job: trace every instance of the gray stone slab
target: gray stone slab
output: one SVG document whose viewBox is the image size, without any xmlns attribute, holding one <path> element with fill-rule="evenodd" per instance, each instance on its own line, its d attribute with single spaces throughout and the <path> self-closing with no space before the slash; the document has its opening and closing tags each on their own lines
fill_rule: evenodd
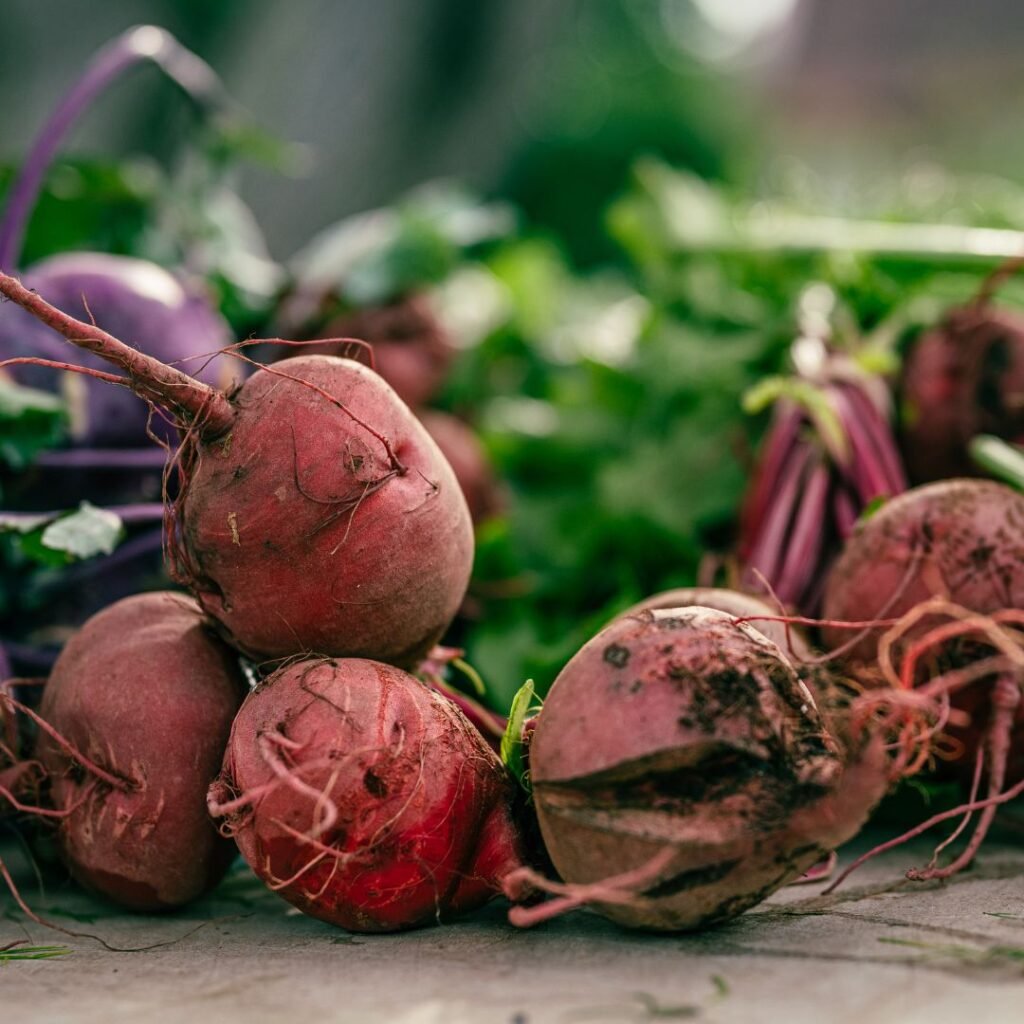
<svg viewBox="0 0 1024 1024">
<path fill-rule="evenodd" d="M 62 959 L 0 963 L 0 1024 L 116 1024 L 120 1022 L 257 1024 L 307 1020 L 325 1024 L 608 1024 L 692 1019 L 720 1024 L 846 1024 L 998 1024 L 1024 1021 L 1024 848 L 989 844 L 976 867 L 949 883 L 923 885 L 900 881 L 903 869 L 927 856 L 927 846 L 900 851 L 868 865 L 833 897 L 819 897 L 823 885 L 791 887 L 731 924 L 691 936 L 628 933 L 584 911 L 524 933 L 509 926 L 499 905 L 458 924 L 392 936 L 350 935 L 297 914 L 239 867 L 213 898 L 178 914 L 162 917 L 122 915 L 66 885 L 41 895 L 28 878 L 27 895 L 40 910 L 75 914 L 57 919 L 71 929 L 91 931 L 117 946 L 166 945 L 136 953 L 110 953 L 91 940 L 66 938 L 9 913 L 0 923 L 0 945 L 26 937 L 39 944 L 66 943 L 74 951 Z"/>
</svg>

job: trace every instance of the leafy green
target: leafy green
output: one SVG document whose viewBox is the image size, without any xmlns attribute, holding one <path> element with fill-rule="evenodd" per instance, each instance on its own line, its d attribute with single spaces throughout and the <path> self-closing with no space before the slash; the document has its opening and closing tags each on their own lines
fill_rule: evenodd
<svg viewBox="0 0 1024 1024">
<path fill-rule="evenodd" d="M 93 159 L 81 160 L 65 158 L 54 164 L 49 174 L 43 191 L 34 209 L 20 262 L 25 266 L 56 253 L 87 250 L 132 255 L 137 253 L 151 206 L 166 184 L 166 176 L 155 161 L 143 158 L 117 161 Z M 0 202 L 13 181 L 16 167 L 0 167 Z"/>
<path fill-rule="evenodd" d="M 970 456 L 980 468 L 1019 490 L 1024 490 L 1024 451 L 1019 447 L 992 435 L 979 435 L 972 440 L 969 447 Z"/>
<path fill-rule="evenodd" d="M 523 748 L 522 733 L 528 714 L 536 699 L 536 693 L 533 680 L 527 680 L 515 695 L 509 711 L 507 725 L 500 744 L 500 755 L 502 761 L 519 781 L 524 784 L 525 767 L 523 760 Z"/>
<path fill-rule="evenodd" d="M 367 212 L 330 226 L 314 238 L 292 261 L 292 270 L 299 287 L 305 292 L 333 295 L 348 305 L 359 306 L 387 303 L 411 288 L 441 282 L 463 261 L 464 255 L 482 244 L 509 234 L 516 222 L 511 208 L 504 204 L 484 203 L 464 190 L 444 181 L 419 187 L 391 207 Z"/>
<path fill-rule="evenodd" d="M 641 293 L 625 274 L 605 271 L 582 278 L 571 269 L 554 241 L 535 237 L 507 242 L 488 257 L 486 265 L 508 299 L 507 319 L 461 358 L 443 399 L 450 408 L 471 414 L 510 493 L 508 516 L 480 528 L 472 592 L 484 607 L 466 638 L 467 657 L 489 680 L 495 701 L 507 706 L 524 678 L 532 678 L 542 694 L 569 657 L 616 612 L 651 592 L 693 582 L 705 552 L 728 544 L 746 479 L 753 431 L 740 412 L 740 397 L 768 371 L 780 370 L 786 337 L 769 317 L 767 327 L 680 314 Z"/>
<path fill-rule="evenodd" d="M 125 534 L 121 520 L 115 513 L 83 501 L 75 511 L 56 514 L 0 513 L 0 533 L 14 533 L 20 552 L 30 559 L 43 565 L 57 567 L 101 554 L 110 554 Z"/>
<path fill-rule="evenodd" d="M 17 385 L 7 380 L 0 373 L 0 463 L 13 470 L 20 470 L 29 465 L 38 453 L 59 443 L 65 434 L 68 418 L 64 403 L 53 394 Z"/>
</svg>

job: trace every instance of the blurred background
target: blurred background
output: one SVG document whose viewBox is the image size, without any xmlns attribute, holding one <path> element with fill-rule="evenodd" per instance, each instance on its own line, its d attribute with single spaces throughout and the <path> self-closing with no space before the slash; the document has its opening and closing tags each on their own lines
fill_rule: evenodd
<svg viewBox="0 0 1024 1024">
<path fill-rule="evenodd" d="M 606 252 L 591 216 L 623 183 L 635 157 L 653 152 L 701 174 L 753 189 L 785 174 L 820 172 L 834 201 L 870 193 L 878 175 L 931 159 L 975 172 L 1013 172 L 1024 154 L 1020 133 L 1002 130 L 1021 109 L 1024 7 L 1010 0 L 921 0 L 844 2 L 840 0 L 519 0 L 515 3 L 480 3 L 475 0 L 217 0 L 105 0 L 101 5 L 64 0 L 4 0 L 0 49 L 0 91 L 5 98 L 0 159 L 13 162 L 89 54 L 132 23 L 151 21 L 169 29 L 217 68 L 231 93 L 274 135 L 310 147 L 288 176 L 248 170 L 242 186 L 277 257 L 285 257 L 327 221 L 382 203 L 423 179 L 453 174 L 484 192 L 514 199 L 531 218 L 568 234 L 575 256 L 590 261 Z M 100 104 L 73 136 L 75 152 L 146 153 L 169 160 L 189 110 L 152 70 L 141 70 Z"/>
</svg>

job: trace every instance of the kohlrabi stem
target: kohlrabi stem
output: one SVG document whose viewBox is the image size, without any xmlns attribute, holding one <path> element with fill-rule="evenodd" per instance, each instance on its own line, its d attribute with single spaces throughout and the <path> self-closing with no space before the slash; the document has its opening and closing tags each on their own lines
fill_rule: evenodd
<svg viewBox="0 0 1024 1024">
<path fill-rule="evenodd" d="M 78 347 L 92 353 L 121 368 L 128 376 L 132 390 L 141 397 L 183 415 L 187 421 L 196 423 L 203 438 L 213 438 L 226 431 L 234 419 L 234 409 L 223 393 L 156 359 L 132 348 L 96 326 L 77 320 L 48 303 L 40 296 L 25 287 L 15 278 L 0 271 L 0 294 L 13 301 Z"/>
<path fill-rule="evenodd" d="M 195 101 L 203 106 L 219 106 L 227 102 L 220 80 L 209 65 L 182 45 L 165 30 L 155 26 L 143 25 L 128 30 L 97 52 L 82 76 L 61 101 L 37 137 L 10 191 L 5 214 L 0 226 L 0 269 L 13 271 L 16 267 L 27 222 L 53 158 L 67 131 L 100 93 L 129 69 L 145 61 L 154 63 Z"/>
</svg>

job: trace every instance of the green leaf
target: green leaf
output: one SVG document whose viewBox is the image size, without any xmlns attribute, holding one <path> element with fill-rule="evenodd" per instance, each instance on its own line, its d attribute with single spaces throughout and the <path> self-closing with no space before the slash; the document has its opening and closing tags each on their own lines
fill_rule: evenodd
<svg viewBox="0 0 1024 1024">
<path fill-rule="evenodd" d="M 1000 438 L 990 435 L 978 435 L 970 442 L 969 453 L 974 462 L 984 470 L 1000 480 L 1019 490 L 1024 490 L 1024 452 L 1018 447 L 1010 444 Z"/>
<path fill-rule="evenodd" d="M 123 524 L 118 514 L 83 501 L 76 511 L 54 514 L 0 513 L 0 533 L 12 533 L 17 535 L 18 546 L 24 555 L 35 561 L 51 567 L 60 567 L 74 561 L 111 553 L 125 534 Z"/>
<path fill-rule="evenodd" d="M 65 552 L 74 559 L 85 559 L 100 554 L 111 554 L 123 535 L 124 529 L 121 519 L 114 513 L 83 501 L 77 511 L 54 521 L 43 530 L 41 537 L 42 544 L 51 550 Z"/>
<path fill-rule="evenodd" d="M 839 416 L 829 402 L 826 394 L 812 382 L 794 377 L 776 377 L 765 378 L 743 395 L 743 410 L 749 413 L 759 412 L 781 398 L 789 399 L 803 408 L 813 423 L 821 440 L 832 458 L 841 465 L 846 463 L 849 457 L 849 444 Z"/>
<path fill-rule="evenodd" d="M 524 782 L 524 769 L 522 753 L 522 732 L 529 711 L 536 695 L 533 679 L 526 681 L 513 698 L 509 713 L 507 726 L 500 745 L 500 755 L 503 762 L 520 782 Z"/>
<path fill-rule="evenodd" d="M 54 394 L 14 384 L 0 375 L 0 462 L 15 470 L 26 468 L 39 452 L 57 445 L 64 437 L 67 421 L 67 414 L 63 402 Z"/>
<path fill-rule="evenodd" d="M 72 948 L 65 946 L 32 946 L 20 944 L 14 944 L 0 948 L 0 962 L 51 959 L 66 956 L 72 954 Z"/>
<path fill-rule="evenodd" d="M 873 517 L 881 508 L 887 504 L 889 498 L 884 495 L 879 495 L 870 501 L 863 509 L 858 517 L 858 522 L 864 522 Z"/>
</svg>

